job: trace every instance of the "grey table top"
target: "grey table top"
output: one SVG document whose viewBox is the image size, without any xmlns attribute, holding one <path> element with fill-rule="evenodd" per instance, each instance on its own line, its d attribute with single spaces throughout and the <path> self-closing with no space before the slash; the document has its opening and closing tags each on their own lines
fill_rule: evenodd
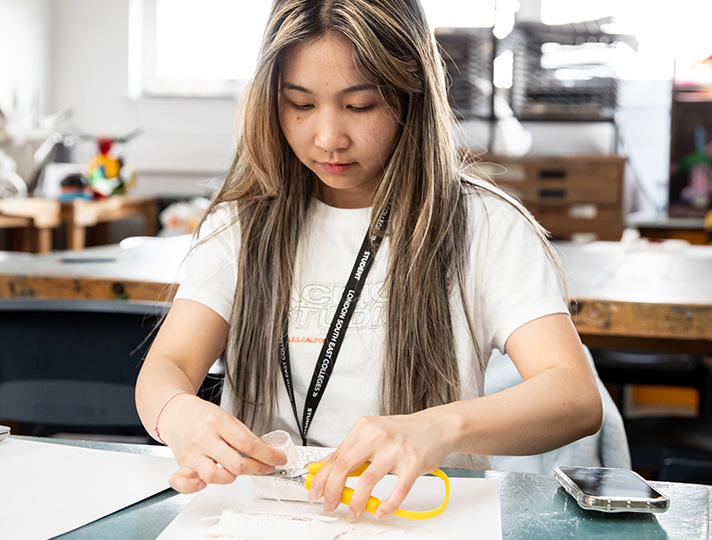
<svg viewBox="0 0 712 540">
<path fill-rule="evenodd" d="M 449 475 L 455 477 L 494 478 L 499 479 L 503 539 L 529 540 L 557 538 L 645 539 L 682 539 L 686 540 L 710 538 L 710 486 L 662 482 L 652 484 L 671 498 L 670 510 L 660 515 L 623 513 L 613 514 L 584 511 L 560 488 L 553 476 L 537 474 L 489 471 L 471 471 L 447 469 Z M 191 496 L 179 494 L 172 490 L 167 490 L 152 497 L 60 537 L 67 540 L 123 539 L 142 540 L 155 539 L 191 500 Z M 91 441 L 57 441 L 66 444 L 72 444 L 94 448 L 164 455 L 161 448 L 153 446 L 106 443 Z"/>
</svg>

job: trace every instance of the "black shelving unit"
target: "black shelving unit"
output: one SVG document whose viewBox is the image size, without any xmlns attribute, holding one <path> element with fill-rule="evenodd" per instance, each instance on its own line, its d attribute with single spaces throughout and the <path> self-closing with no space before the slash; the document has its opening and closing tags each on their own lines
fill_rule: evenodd
<svg viewBox="0 0 712 540">
<path fill-rule="evenodd" d="M 495 39 L 492 28 L 463 27 L 461 28 L 436 28 L 435 34 L 446 68 L 450 83 L 448 95 L 450 104 L 456 116 L 460 119 L 470 119 L 493 120 L 493 111 L 494 87 L 493 82 L 497 40 Z"/>
<path fill-rule="evenodd" d="M 637 51 L 637 40 L 632 36 L 605 32 L 601 27 L 613 21 L 609 18 L 594 21 L 557 25 L 529 22 L 517 23 L 511 33 L 503 38 L 495 37 L 494 28 L 436 28 L 435 36 L 443 55 L 451 82 L 449 93 L 451 106 L 460 119 L 479 119 L 490 121 L 490 148 L 493 141 L 495 124 L 498 120 L 494 101 L 499 98 L 505 99 L 517 119 L 523 122 L 608 122 L 614 127 L 613 154 L 618 150 L 618 130 L 616 120 L 618 104 L 618 82 L 612 66 L 606 63 L 605 54 L 615 53 L 614 47 L 623 42 Z M 511 55 L 511 88 L 495 87 L 495 59 L 507 53 Z"/>
</svg>

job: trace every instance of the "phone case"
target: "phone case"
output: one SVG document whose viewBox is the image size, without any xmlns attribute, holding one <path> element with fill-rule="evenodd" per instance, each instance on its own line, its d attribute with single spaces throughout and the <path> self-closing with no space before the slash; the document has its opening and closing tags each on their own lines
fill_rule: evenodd
<svg viewBox="0 0 712 540">
<path fill-rule="evenodd" d="M 643 478 L 633 471 L 626 469 L 617 469 L 631 475 L 647 485 L 655 492 L 659 494 L 659 498 L 638 497 L 634 496 L 628 497 L 610 497 L 594 495 L 586 493 L 563 471 L 561 467 L 557 467 L 554 471 L 554 476 L 561 485 L 577 502 L 581 508 L 606 512 L 627 512 L 650 513 L 659 513 L 667 511 L 670 503 L 669 498 L 652 486 Z M 563 469 L 573 469 L 576 467 L 566 467 Z M 590 469 L 605 469 L 599 467 Z"/>
</svg>

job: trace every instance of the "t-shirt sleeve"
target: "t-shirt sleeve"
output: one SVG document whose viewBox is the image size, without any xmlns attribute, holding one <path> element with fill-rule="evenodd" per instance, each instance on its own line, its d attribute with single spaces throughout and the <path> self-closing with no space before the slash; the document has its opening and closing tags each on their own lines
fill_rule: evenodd
<svg viewBox="0 0 712 540">
<path fill-rule="evenodd" d="M 174 299 L 188 299 L 201 303 L 219 314 L 225 321 L 229 322 L 233 304 L 237 280 L 237 256 L 239 237 L 237 230 L 238 224 L 230 225 L 233 215 L 229 206 L 222 204 L 209 215 L 201 227 L 199 236 L 194 242 L 185 260 L 183 277 Z"/>
<path fill-rule="evenodd" d="M 551 256 L 535 230 L 534 225 L 511 204 L 494 196 L 484 195 L 488 202 L 478 209 L 486 214 L 485 220 L 478 220 L 482 225 L 474 234 L 478 237 L 473 254 L 476 258 L 475 292 L 484 342 L 490 348 L 495 348 L 503 352 L 506 341 L 516 329 L 533 320 L 554 313 L 568 313 L 563 283 Z"/>
</svg>

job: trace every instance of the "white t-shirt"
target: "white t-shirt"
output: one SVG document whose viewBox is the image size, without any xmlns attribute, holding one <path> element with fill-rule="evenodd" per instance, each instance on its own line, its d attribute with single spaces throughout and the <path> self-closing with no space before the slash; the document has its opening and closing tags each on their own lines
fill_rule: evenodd
<svg viewBox="0 0 712 540">
<path fill-rule="evenodd" d="M 513 331 L 527 322 L 549 314 L 567 312 L 559 277 L 542 243 L 525 217 L 488 187 L 467 196 L 471 235 L 466 297 L 470 300 L 471 312 L 479 345 L 486 359 L 494 348 L 503 352 L 506 341 Z M 306 394 L 322 344 L 369 225 L 371 209 L 344 209 L 331 207 L 315 199 L 310 206 L 306 226 L 298 247 L 291 299 L 288 333 L 293 385 L 300 421 Z M 360 416 L 378 415 L 382 346 L 385 335 L 385 298 L 382 293 L 388 257 L 389 244 L 387 236 L 376 256 L 347 330 L 329 382 L 309 429 L 309 445 L 336 447 Z M 199 301 L 229 321 L 236 284 L 239 235 L 235 225 L 194 248 L 186 261 L 185 275 L 175 297 Z M 459 294 L 451 294 L 451 307 L 463 400 L 484 395 L 484 377 L 467 328 Z M 301 440 L 286 389 L 280 384 L 277 418 L 271 429 L 282 429 L 290 433 L 295 443 Z M 234 205 L 224 204 L 209 216 L 201 231 L 201 239 L 234 217 Z M 444 465 L 478 469 L 489 467 L 486 456 L 452 456 Z M 230 396 L 225 385 L 224 406 L 229 409 Z"/>
</svg>

